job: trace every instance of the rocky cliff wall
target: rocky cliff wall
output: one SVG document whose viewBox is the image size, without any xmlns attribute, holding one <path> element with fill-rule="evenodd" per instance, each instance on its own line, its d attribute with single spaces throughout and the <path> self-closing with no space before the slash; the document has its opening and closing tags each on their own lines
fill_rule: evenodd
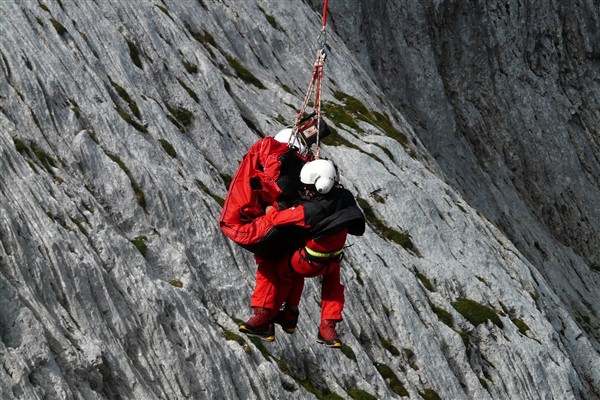
<svg viewBox="0 0 600 400">
<path fill-rule="evenodd" d="M 343 183 L 355 193 L 370 219 L 368 231 L 347 250 L 343 270 L 347 304 L 340 330 L 347 347 L 337 352 L 314 343 L 319 315 L 319 282 L 307 281 L 298 332 L 291 337 L 278 330 L 276 342 L 265 345 L 236 334 L 238 320 L 247 318 L 255 268 L 252 256 L 224 238 L 216 225 L 227 184 L 248 145 L 292 121 L 308 84 L 321 17 L 304 1 L 76 2 L 0 2 L 1 56 L 0 155 L 0 399 L 310 398 L 341 397 L 486 399 L 595 398 L 600 390 L 597 330 L 598 278 L 584 258 L 595 254 L 554 236 L 552 225 L 532 208 L 536 187 L 527 194 L 507 177 L 507 191 L 498 183 L 507 173 L 505 166 L 482 168 L 483 162 L 513 156 L 516 164 L 524 152 L 535 153 L 526 139 L 516 149 L 501 152 L 485 142 L 487 159 L 473 147 L 475 127 L 499 113 L 485 113 L 479 102 L 466 112 L 467 99 L 484 97 L 484 92 L 455 90 L 471 80 L 450 79 L 450 71 L 464 69 L 438 61 L 452 50 L 471 49 L 461 35 L 440 39 L 458 18 L 465 26 L 478 15 L 452 1 L 427 5 L 372 2 L 350 12 L 347 2 L 331 1 L 324 111 L 337 134 L 321 151 L 339 164 Z M 413 68 L 390 69 L 398 64 L 400 29 L 410 30 L 414 33 L 402 60 L 410 59 Z M 582 101 L 580 128 L 593 136 L 594 107 Z M 593 44 L 594 10 L 574 26 Z M 593 210 L 593 205 L 587 192 L 577 196 L 578 208 Z M 535 81 L 542 88 L 556 83 L 539 76 Z M 435 97 L 402 92 L 407 86 Z M 422 36 L 421 17 L 432 22 Z M 594 236 L 592 221 L 580 228 Z M 365 25 L 369 13 L 381 23 Z M 591 87 L 585 98 L 598 98 Z M 492 111 L 509 105 L 490 104 Z M 523 121 L 536 116 L 523 111 Z M 551 194 L 562 186 L 548 185 Z"/>
<path fill-rule="evenodd" d="M 528 254 L 543 253 L 532 246 L 534 239 L 522 236 L 530 220 L 524 224 L 503 205 L 511 203 L 510 197 L 517 196 L 533 218 L 539 221 L 559 243 L 572 248 L 592 265 L 599 262 L 599 197 L 600 155 L 598 141 L 600 17 L 597 1 L 561 2 L 512 1 L 468 2 L 422 2 L 409 7 L 399 2 L 368 2 L 358 6 L 350 1 L 338 1 L 331 5 L 338 29 L 363 66 L 375 76 L 379 85 L 398 108 L 404 112 L 424 143 L 454 184 L 483 212 L 511 235 Z"/>
</svg>

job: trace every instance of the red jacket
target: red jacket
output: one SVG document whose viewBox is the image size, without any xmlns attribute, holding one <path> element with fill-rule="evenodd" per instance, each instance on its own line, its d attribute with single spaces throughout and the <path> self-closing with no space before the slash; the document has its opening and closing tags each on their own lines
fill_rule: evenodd
<svg viewBox="0 0 600 400">
<path fill-rule="evenodd" d="M 292 156 L 301 158 L 301 163 L 307 162 L 305 158 L 289 148 L 287 144 L 278 142 L 270 136 L 260 140 L 251 147 L 245 155 L 230 185 L 219 221 L 220 228 L 227 237 L 251 251 L 260 255 L 265 246 L 271 249 L 277 248 L 278 243 L 275 236 L 281 236 L 273 228 L 285 225 L 297 225 L 302 228 L 306 227 L 302 209 L 291 209 L 286 212 L 272 212 L 265 215 L 263 209 L 270 204 L 277 210 L 277 200 L 283 192 L 276 182 L 280 177 L 283 156 L 289 152 L 293 152 Z"/>
</svg>

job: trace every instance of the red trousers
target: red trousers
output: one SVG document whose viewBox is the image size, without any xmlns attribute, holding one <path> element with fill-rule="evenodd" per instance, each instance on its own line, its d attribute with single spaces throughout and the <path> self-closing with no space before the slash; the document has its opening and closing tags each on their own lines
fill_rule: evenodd
<svg viewBox="0 0 600 400">
<path fill-rule="evenodd" d="M 321 239 L 308 241 L 305 247 L 278 259 L 264 259 L 256 257 L 258 265 L 256 277 L 256 284 L 251 301 L 251 307 L 261 307 L 269 309 L 274 317 L 284 302 L 294 307 L 299 305 L 304 285 L 304 278 L 322 276 L 321 301 L 321 320 L 328 320 L 342 321 L 342 312 L 344 305 L 344 288 L 340 279 L 340 255 L 330 255 L 342 249 L 346 240 L 347 232 L 343 232 Z"/>
</svg>

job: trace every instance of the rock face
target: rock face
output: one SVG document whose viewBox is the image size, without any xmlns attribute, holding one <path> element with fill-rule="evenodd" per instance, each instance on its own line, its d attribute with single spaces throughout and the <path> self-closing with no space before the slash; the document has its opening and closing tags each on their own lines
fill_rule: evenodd
<svg viewBox="0 0 600 400">
<path fill-rule="evenodd" d="M 320 24 L 320 3 L 292 0 L 284 2 L 240 0 L 168 2 L 135 1 L 62 2 L 0 1 L 0 399 L 66 399 L 361 398 L 522 399 L 588 399 L 600 396 L 599 324 L 600 168 L 599 10 L 593 1 L 549 2 L 371 2 L 331 1 L 323 111 L 337 135 L 321 146 L 321 153 L 339 164 L 342 182 L 356 195 L 370 222 L 365 236 L 351 239 L 342 268 L 346 295 L 345 321 L 339 325 L 346 347 L 340 352 L 314 342 L 319 316 L 320 284 L 308 279 L 297 333 L 292 336 L 277 330 L 277 341 L 267 345 L 237 335 L 237 321 L 248 317 L 255 270 L 253 257 L 221 235 L 217 223 L 226 187 L 246 149 L 262 135 L 272 134 L 293 121 L 309 81 Z"/>
<path fill-rule="evenodd" d="M 595 1 L 577 1 L 566 4 L 531 1 L 484 1 L 475 6 L 468 2 L 422 2 L 414 7 L 403 7 L 399 2 L 371 2 L 356 8 L 353 1 L 332 2 L 332 14 L 337 15 L 335 27 L 366 70 L 371 72 L 390 100 L 406 117 L 453 184 L 497 225 L 507 232 L 530 257 L 537 258 L 545 252 L 533 243 L 540 240 L 525 232 L 534 219 L 560 244 L 571 248 L 590 264 L 600 264 L 600 210 L 598 206 L 600 170 L 597 121 L 600 116 L 600 9 Z M 515 210 L 505 208 L 517 201 L 523 204 Z M 374 25 L 374 16 L 381 16 Z M 514 215 L 521 211 L 528 215 Z"/>
</svg>

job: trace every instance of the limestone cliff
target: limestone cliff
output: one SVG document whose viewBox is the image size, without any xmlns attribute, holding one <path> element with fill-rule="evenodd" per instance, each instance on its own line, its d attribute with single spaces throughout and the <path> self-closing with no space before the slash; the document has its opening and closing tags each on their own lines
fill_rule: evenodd
<svg viewBox="0 0 600 400">
<path fill-rule="evenodd" d="M 318 280 L 307 280 L 297 334 L 277 333 L 277 341 L 267 345 L 237 334 L 237 321 L 248 317 L 255 267 L 252 256 L 222 236 L 217 223 L 227 185 L 246 149 L 261 136 L 272 134 L 293 121 L 309 81 L 320 24 L 320 2 L 255 0 L 137 1 L 7 0 L 0 4 L 0 399 L 260 399 L 299 398 L 587 399 L 600 397 L 599 311 L 599 161 L 598 6 L 593 2 L 484 1 L 358 2 L 331 0 L 323 111 L 336 133 L 320 150 L 339 165 L 342 181 L 357 197 L 370 222 L 365 236 L 351 239 L 342 270 L 346 293 L 345 319 L 339 329 L 347 346 L 338 352 L 315 343 L 320 297 Z"/>
</svg>

